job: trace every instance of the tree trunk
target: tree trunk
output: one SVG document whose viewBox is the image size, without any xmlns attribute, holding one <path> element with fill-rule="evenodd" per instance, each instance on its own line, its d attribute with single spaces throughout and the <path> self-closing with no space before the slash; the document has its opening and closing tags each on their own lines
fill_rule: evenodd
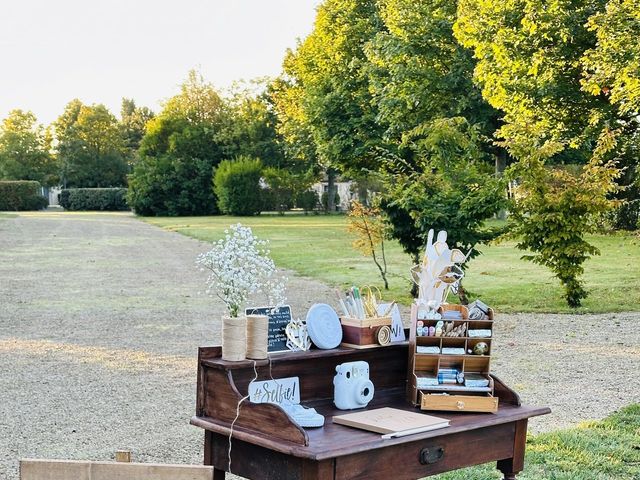
<svg viewBox="0 0 640 480">
<path fill-rule="evenodd" d="M 413 281 L 411 281 L 411 289 L 410 293 L 412 297 L 413 298 L 417 298 L 419 293 L 419 288 L 417 284 Z M 417 253 L 412 256 L 414 263 L 414 265 L 418 265 L 420 262 L 420 255 L 421 254 Z"/>
<path fill-rule="evenodd" d="M 336 187 L 335 183 L 336 175 L 336 171 L 330 167 L 327 171 L 328 182 L 327 197 L 327 209 L 328 213 L 334 212 L 336 208 L 335 201 L 335 193 Z"/>
<path fill-rule="evenodd" d="M 495 158 L 495 173 L 496 177 L 501 177 L 506 169 L 507 158 L 507 154 L 504 149 L 500 149 L 498 153 Z M 507 214 L 506 209 L 501 209 L 497 215 L 498 219 L 502 220 L 506 220 Z M 507 192 L 504 194 L 507 195 Z"/>
</svg>

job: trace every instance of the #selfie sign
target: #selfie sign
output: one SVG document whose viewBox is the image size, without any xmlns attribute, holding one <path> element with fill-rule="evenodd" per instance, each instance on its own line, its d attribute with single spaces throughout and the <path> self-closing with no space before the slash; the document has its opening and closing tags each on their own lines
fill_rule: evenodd
<svg viewBox="0 0 640 480">
<path fill-rule="evenodd" d="M 268 403 L 281 404 L 285 403 L 300 404 L 299 377 L 288 377 L 273 380 L 259 381 L 254 381 L 249 384 L 249 398 L 252 403 Z"/>
</svg>

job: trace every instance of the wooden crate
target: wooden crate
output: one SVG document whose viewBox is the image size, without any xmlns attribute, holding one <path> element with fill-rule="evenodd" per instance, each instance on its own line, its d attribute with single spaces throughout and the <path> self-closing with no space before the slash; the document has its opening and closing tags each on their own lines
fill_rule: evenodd
<svg viewBox="0 0 640 480">
<path fill-rule="evenodd" d="M 454 327 L 465 323 L 466 333 L 464 337 L 433 337 L 416 335 L 418 309 L 416 305 L 412 305 L 409 333 L 409 353 L 407 395 L 408 401 L 424 410 L 472 412 L 497 412 L 498 400 L 494 394 L 494 384 L 490 373 L 493 335 L 493 311 L 490 311 L 489 319 L 481 320 L 469 320 L 466 306 L 444 304 L 440 310 L 459 310 L 462 315 L 462 320 L 442 320 L 454 322 Z M 480 375 L 489 380 L 489 386 L 483 391 L 462 386 L 456 387 L 457 391 L 452 392 L 447 385 L 418 386 L 418 380 L 421 375 L 436 375 L 442 368 L 454 368 L 465 373 L 465 376 L 471 373 Z M 488 344 L 489 350 L 488 355 L 476 355 L 467 353 L 479 342 Z M 491 330 L 491 336 L 482 338 L 468 336 L 468 330 Z M 441 349 L 449 347 L 463 349 L 464 354 L 455 355 L 443 354 Z M 439 353 L 418 353 L 418 347 L 438 347 Z M 438 320 L 422 320 L 425 326 L 434 326 Z"/>
<path fill-rule="evenodd" d="M 343 337 L 342 346 L 353 348 L 369 348 L 388 345 L 391 340 L 391 335 L 392 317 L 381 317 L 362 319 L 356 319 L 348 317 L 340 317 L 343 333 Z"/>
<path fill-rule="evenodd" d="M 213 480 L 213 468 L 209 466 L 130 463 L 99 462 L 85 461 L 29 459 L 20 459 L 20 480 L 154 480 Z"/>
</svg>

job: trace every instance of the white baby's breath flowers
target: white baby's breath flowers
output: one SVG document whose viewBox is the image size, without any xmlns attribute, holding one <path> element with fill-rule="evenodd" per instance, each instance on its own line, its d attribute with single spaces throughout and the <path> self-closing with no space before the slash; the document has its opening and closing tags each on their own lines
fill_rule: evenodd
<svg viewBox="0 0 640 480">
<path fill-rule="evenodd" d="M 253 234 L 251 228 L 238 224 L 230 226 L 230 230 L 225 230 L 225 237 L 214 243 L 211 250 L 198 256 L 196 262 L 201 268 L 211 271 L 206 281 L 208 294 L 216 294 L 225 304 L 231 317 L 237 317 L 241 307 L 245 304 L 250 295 L 260 293 L 267 296 L 270 305 L 280 306 L 284 304 L 284 283 L 285 279 L 278 278 L 275 265 L 269 254 L 267 247 L 268 241 L 257 239 Z"/>
</svg>

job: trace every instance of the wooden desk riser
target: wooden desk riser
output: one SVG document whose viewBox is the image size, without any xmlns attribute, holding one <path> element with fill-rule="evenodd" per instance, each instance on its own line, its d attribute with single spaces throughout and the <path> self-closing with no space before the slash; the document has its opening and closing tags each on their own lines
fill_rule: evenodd
<svg viewBox="0 0 640 480">
<path fill-rule="evenodd" d="M 405 399 L 408 356 L 408 342 L 383 347 L 361 350 L 344 348 L 270 354 L 271 360 L 257 361 L 259 380 L 296 376 L 300 377 L 301 403 L 315 408 L 326 417 L 324 428 L 304 429 L 295 424 L 280 407 L 270 404 L 251 404 L 248 400 L 243 403 L 233 431 L 231 471 L 235 474 L 252 479 L 415 479 L 465 467 L 494 461 L 506 480 L 514 480 L 523 467 L 528 418 L 549 413 L 549 408 L 521 406 L 519 396 L 494 376 L 496 395 L 499 399 L 499 410 L 496 414 L 429 412 L 452 420 L 449 428 L 397 438 L 383 440 L 379 434 L 333 424 L 330 417 L 344 412 L 333 407 L 333 380 L 336 365 L 350 361 L 363 360 L 369 362 L 371 379 L 376 387 L 375 396 L 368 408 L 387 406 L 419 412 Z M 247 394 L 249 382 L 254 378 L 253 361 L 229 362 L 221 360 L 221 347 L 204 347 L 199 349 L 197 399 L 196 415 L 191 420 L 192 424 L 205 429 L 204 464 L 214 466 L 214 480 L 223 480 L 228 469 L 228 450 L 230 426 L 235 417 L 238 401 Z"/>
</svg>

